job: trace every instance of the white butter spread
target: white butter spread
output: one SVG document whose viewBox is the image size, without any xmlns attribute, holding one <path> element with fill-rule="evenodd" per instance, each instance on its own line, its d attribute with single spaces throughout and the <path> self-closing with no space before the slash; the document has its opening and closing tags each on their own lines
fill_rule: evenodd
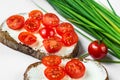
<svg viewBox="0 0 120 80">
<path fill-rule="evenodd" d="M 103 67 L 102 65 L 101 65 L 97 62 L 89 60 L 86 60 L 86 61 L 82 63 L 85 65 L 86 71 L 83 77 L 82 77 L 78 79 L 74 79 L 70 78 L 67 74 L 62 80 L 105 80 L 107 76 L 106 71 Z M 42 64 L 41 64 L 37 66 L 32 68 L 27 72 L 27 76 L 29 79 L 30 80 L 49 80 L 45 77 L 44 72 L 45 68 L 47 67 Z M 62 63 L 59 65 L 63 65 L 62 66 L 66 64 L 69 60 L 67 59 L 62 60 Z"/>
</svg>

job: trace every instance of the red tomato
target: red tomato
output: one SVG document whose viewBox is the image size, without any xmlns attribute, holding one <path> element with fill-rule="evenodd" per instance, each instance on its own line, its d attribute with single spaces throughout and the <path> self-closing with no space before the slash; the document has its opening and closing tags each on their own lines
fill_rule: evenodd
<svg viewBox="0 0 120 80">
<path fill-rule="evenodd" d="M 40 26 L 40 22 L 37 20 L 30 18 L 26 20 L 24 26 L 25 29 L 29 32 L 35 32 L 39 30 Z"/>
<path fill-rule="evenodd" d="M 39 30 L 39 34 L 45 39 L 46 38 L 52 37 L 56 34 L 55 33 L 54 29 L 50 28 L 43 28 Z"/>
<path fill-rule="evenodd" d="M 37 38 L 32 34 L 28 32 L 22 32 L 18 35 L 18 39 L 22 42 L 27 45 L 31 45 L 36 42 Z"/>
<path fill-rule="evenodd" d="M 59 37 L 56 36 L 43 40 L 43 44 L 46 50 L 50 53 L 54 53 L 60 50 L 62 47 L 61 39 Z"/>
<path fill-rule="evenodd" d="M 6 21 L 7 24 L 9 28 L 14 29 L 12 30 L 17 30 L 22 28 L 24 24 L 25 20 L 23 16 L 19 15 L 13 15 L 9 17 Z"/>
<path fill-rule="evenodd" d="M 64 78 L 65 74 L 66 75 L 63 68 L 59 66 L 56 66 L 52 67 L 47 67 L 44 72 L 45 76 L 50 80 L 62 80 L 60 79 Z"/>
<path fill-rule="evenodd" d="M 57 26 L 56 29 L 57 33 L 60 35 L 62 35 L 67 32 L 71 32 L 75 30 L 74 29 L 73 27 L 70 23 L 66 22 L 62 22 L 64 23 L 59 24 L 58 28 Z"/>
<path fill-rule="evenodd" d="M 60 21 L 57 15 L 56 15 L 52 13 L 46 13 L 43 17 L 43 24 L 47 26 L 48 27 L 53 27 L 58 26 Z"/>
<path fill-rule="evenodd" d="M 65 46 L 70 46 L 76 43 L 77 41 L 78 43 L 78 37 L 76 33 L 74 32 L 66 32 L 66 33 L 62 35 L 62 42 L 63 42 Z"/>
<path fill-rule="evenodd" d="M 46 56 L 42 58 L 42 63 L 46 66 L 50 66 L 50 67 L 54 66 L 58 66 L 61 62 L 61 57 L 60 57 L 56 55 L 48 55 L 50 56 Z"/>
<path fill-rule="evenodd" d="M 35 19 L 39 21 L 41 21 L 43 17 L 43 13 L 39 10 L 33 10 L 29 13 L 29 17 L 33 19 Z"/>
<path fill-rule="evenodd" d="M 68 75 L 72 78 L 76 78 L 74 79 L 82 77 L 85 73 L 85 67 L 83 63 L 78 59 L 72 59 L 71 61 L 67 62 L 66 67 L 65 65 L 65 70 Z"/>
<path fill-rule="evenodd" d="M 88 47 L 88 53 L 95 59 L 101 59 L 106 56 L 106 55 L 108 51 L 108 49 L 106 45 L 102 42 L 96 41 L 94 41 L 90 43 Z"/>
</svg>

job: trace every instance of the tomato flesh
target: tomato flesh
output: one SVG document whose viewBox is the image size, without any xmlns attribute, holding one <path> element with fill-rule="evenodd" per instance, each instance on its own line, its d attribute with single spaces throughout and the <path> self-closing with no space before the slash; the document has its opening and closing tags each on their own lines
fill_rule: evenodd
<svg viewBox="0 0 120 80">
<path fill-rule="evenodd" d="M 74 31 L 74 29 L 72 25 L 70 23 L 66 22 L 62 22 L 62 24 L 61 22 L 57 28 L 56 26 L 56 30 L 59 35 L 62 35 L 66 33 L 66 32 L 70 32 Z"/>
<path fill-rule="evenodd" d="M 105 57 L 108 51 L 108 50 L 107 46 L 102 42 L 101 44 L 99 41 L 94 41 L 90 43 L 88 47 L 88 51 L 91 56 L 95 59 L 101 59 Z"/>
<path fill-rule="evenodd" d="M 29 12 L 29 18 L 35 19 L 39 21 L 41 21 L 43 17 L 43 13 L 39 10 L 31 10 L 33 11 Z"/>
<path fill-rule="evenodd" d="M 47 67 L 44 72 L 45 76 L 50 80 L 60 80 L 66 75 L 63 68 L 59 66 L 55 66 L 53 67 Z"/>
<path fill-rule="evenodd" d="M 66 33 L 62 35 L 62 42 L 63 42 L 65 46 L 70 46 L 76 43 L 77 41 L 78 43 L 78 37 L 76 33 L 74 32 L 66 32 Z"/>
<path fill-rule="evenodd" d="M 22 28 L 24 24 L 25 20 L 23 16 L 19 15 L 13 15 L 9 17 L 6 21 L 7 24 L 9 28 L 14 29 L 12 30 L 17 30 Z"/>
<path fill-rule="evenodd" d="M 39 30 L 40 26 L 40 22 L 37 20 L 30 18 L 32 19 L 28 18 L 25 22 L 24 27 L 28 32 L 37 32 Z"/>
<path fill-rule="evenodd" d="M 54 29 L 50 28 L 43 28 L 39 30 L 39 34 L 43 37 L 42 38 L 46 39 L 45 38 L 53 37 L 55 34 L 55 33 Z"/>
<path fill-rule="evenodd" d="M 22 42 L 27 45 L 31 45 L 36 42 L 37 39 L 36 36 L 35 36 L 32 34 L 28 32 L 22 32 L 18 35 L 18 39 Z"/>
<path fill-rule="evenodd" d="M 50 53 L 54 53 L 59 51 L 62 47 L 62 42 L 60 42 L 60 38 L 56 36 L 57 37 L 53 37 L 46 39 L 43 40 L 43 44 L 46 50 Z"/>
<path fill-rule="evenodd" d="M 68 75 L 72 78 L 76 78 L 75 79 L 82 77 L 85 73 L 85 67 L 82 62 L 78 59 L 72 59 L 71 61 L 67 62 L 66 67 L 65 65 L 65 70 Z"/>
<path fill-rule="evenodd" d="M 42 63 L 46 66 L 52 67 L 53 66 L 58 66 L 61 62 L 61 57 L 60 57 L 56 55 L 49 55 L 51 56 L 46 56 L 42 58 Z"/>
<path fill-rule="evenodd" d="M 48 27 L 53 27 L 58 26 L 60 21 L 57 15 L 56 15 L 52 13 L 46 13 L 43 17 L 43 21 L 42 21 L 44 25 L 46 25 Z"/>
</svg>

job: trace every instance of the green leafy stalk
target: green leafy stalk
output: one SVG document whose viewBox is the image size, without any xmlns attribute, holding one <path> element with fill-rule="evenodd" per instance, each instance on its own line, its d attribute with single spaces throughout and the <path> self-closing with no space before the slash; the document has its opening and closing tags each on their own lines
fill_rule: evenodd
<svg viewBox="0 0 120 80">
<path fill-rule="evenodd" d="M 110 0 L 107 0 L 108 3 L 114 14 L 117 15 L 112 6 L 110 2 L 108 1 Z"/>
</svg>

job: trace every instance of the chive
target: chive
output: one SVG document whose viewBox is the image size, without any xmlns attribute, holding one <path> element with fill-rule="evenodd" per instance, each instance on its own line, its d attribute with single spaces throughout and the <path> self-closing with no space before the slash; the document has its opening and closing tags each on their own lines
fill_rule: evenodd
<svg viewBox="0 0 120 80">
<path fill-rule="evenodd" d="M 96 60 L 96 61 L 104 63 L 120 63 L 120 61 L 110 60 Z"/>
<path fill-rule="evenodd" d="M 117 15 L 112 6 L 110 2 L 108 1 L 110 0 L 107 0 L 108 3 L 114 14 Z"/>
</svg>

